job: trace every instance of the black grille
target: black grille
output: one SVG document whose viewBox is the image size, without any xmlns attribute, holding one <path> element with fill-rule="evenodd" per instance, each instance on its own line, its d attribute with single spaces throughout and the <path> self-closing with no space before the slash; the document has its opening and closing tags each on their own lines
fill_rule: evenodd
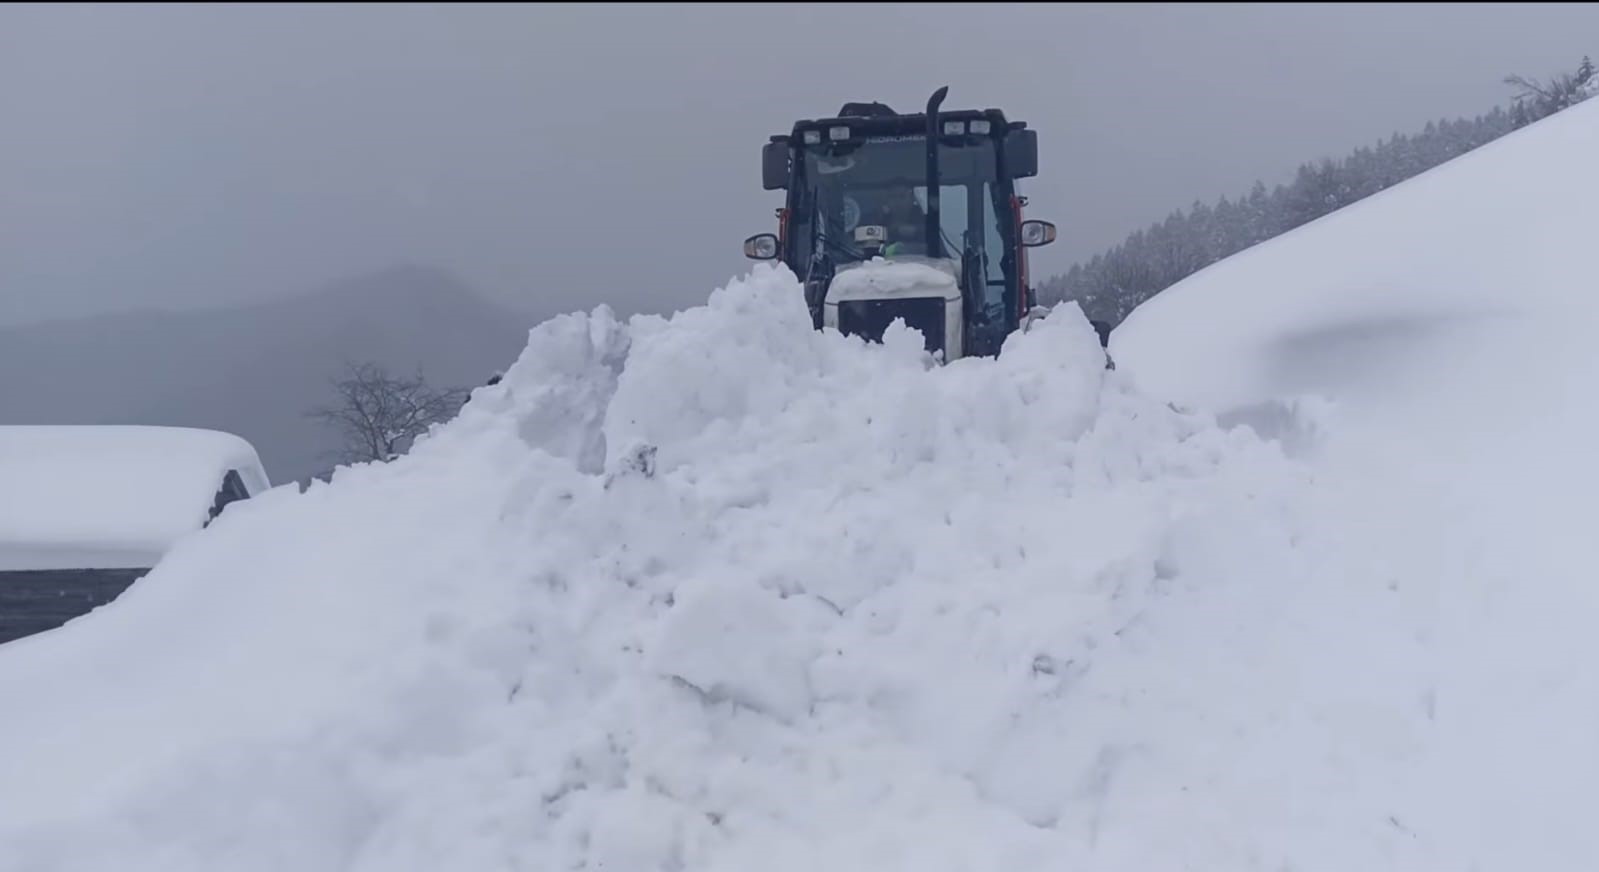
<svg viewBox="0 0 1599 872">
<path fill-rule="evenodd" d="M 945 300 L 941 298 L 902 298 L 904 299 L 844 301 L 839 304 L 838 328 L 843 334 L 861 336 L 870 341 L 879 342 L 888 326 L 896 319 L 903 319 L 909 327 L 922 332 L 926 350 L 937 353 L 944 350 L 945 326 Z"/>
</svg>

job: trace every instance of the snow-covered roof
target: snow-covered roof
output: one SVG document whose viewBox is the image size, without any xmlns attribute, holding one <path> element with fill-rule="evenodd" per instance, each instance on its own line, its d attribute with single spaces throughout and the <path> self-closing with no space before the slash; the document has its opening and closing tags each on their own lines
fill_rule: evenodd
<svg viewBox="0 0 1599 872">
<path fill-rule="evenodd" d="M 251 496 L 270 486 L 255 449 L 244 439 L 228 433 L 200 429 L 147 426 L 0 426 L 0 570 L 23 569 L 139 567 L 152 565 L 178 537 L 203 527 L 228 470 L 235 470 Z"/>
</svg>

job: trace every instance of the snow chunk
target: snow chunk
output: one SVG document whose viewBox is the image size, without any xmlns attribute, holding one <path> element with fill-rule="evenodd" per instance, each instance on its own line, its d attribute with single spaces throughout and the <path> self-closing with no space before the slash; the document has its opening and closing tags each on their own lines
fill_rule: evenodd
<svg viewBox="0 0 1599 872">
<path fill-rule="evenodd" d="M 811 703 L 806 670 L 816 651 L 808 649 L 785 605 L 774 592 L 731 581 L 679 592 L 674 609 L 663 628 L 656 654 L 656 669 L 663 675 L 682 680 L 713 702 L 730 701 L 791 722 L 805 714 Z"/>
<path fill-rule="evenodd" d="M 629 352 L 630 336 L 608 306 L 599 306 L 591 314 L 569 314 L 550 319 L 530 330 L 529 343 L 514 365 L 496 385 L 478 388 L 460 416 L 476 424 L 493 426 L 493 422 L 515 420 L 519 436 L 530 447 L 572 462 L 581 472 L 594 473 L 604 468 L 608 449 L 602 427 L 604 415 Z"/>
</svg>

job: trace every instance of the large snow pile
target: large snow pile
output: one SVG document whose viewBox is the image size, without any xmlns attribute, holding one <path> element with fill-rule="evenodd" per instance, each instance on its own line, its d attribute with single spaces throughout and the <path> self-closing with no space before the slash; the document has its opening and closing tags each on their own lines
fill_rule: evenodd
<svg viewBox="0 0 1599 872">
<path fill-rule="evenodd" d="M 252 445 L 233 434 L 190 428 L 134 426 L 0 426 L 0 570 L 17 569 L 145 567 L 151 565 L 174 541 L 204 526 L 227 471 L 236 470 L 250 493 L 267 489 L 269 482 Z"/>
<path fill-rule="evenodd" d="M 1406 667 L 1384 662 L 1393 649 L 1337 650 L 1343 621 L 1395 622 L 1398 608 L 1385 592 L 1323 612 L 1300 604 L 1330 584 L 1379 586 L 1374 579 L 1329 576 L 1300 529 L 1306 474 L 1278 446 L 1134 394 L 1105 366 L 1095 333 L 1076 310 L 1060 309 L 995 359 L 931 366 L 918 337 L 901 327 L 876 346 L 813 331 L 796 280 L 764 266 L 687 313 L 618 323 L 603 309 L 542 324 L 499 386 L 479 389 L 460 417 L 394 464 L 350 468 L 301 494 L 284 487 L 232 508 L 114 603 L 64 628 L 0 649 L 0 870 L 704 870 L 1152 868 L 1296 861 L 1311 869 L 1403 849 L 1409 836 L 1388 822 L 1387 788 L 1349 772 L 1352 757 L 1404 754 L 1424 716 L 1418 701 L 1390 691 Z M 1389 680 L 1318 687 L 1317 681 L 1363 668 Z"/>
</svg>

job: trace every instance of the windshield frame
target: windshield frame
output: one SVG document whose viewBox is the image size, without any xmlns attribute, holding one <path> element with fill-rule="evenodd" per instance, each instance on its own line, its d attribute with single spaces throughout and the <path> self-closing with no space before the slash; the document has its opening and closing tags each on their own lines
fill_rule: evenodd
<svg viewBox="0 0 1599 872">
<path fill-rule="evenodd" d="M 820 160 L 845 159 L 864 154 L 874 157 L 882 171 L 869 180 L 874 184 L 853 186 L 860 190 L 892 191 L 902 180 L 906 193 L 926 183 L 926 134 L 903 133 L 860 137 L 848 140 L 794 146 L 794 157 L 789 189 L 788 263 L 802 279 L 809 275 L 820 242 L 832 266 L 865 260 L 864 253 L 855 244 L 852 229 L 843 222 L 817 222 L 816 217 L 823 197 L 842 196 L 848 186 L 821 184 Z M 1013 183 L 1002 171 L 1001 146 L 994 136 L 968 134 L 939 136 L 939 175 L 943 191 L 956 184 L 990 195 L 997 224 L 993 229 L 1007 250 L 1016 246 L 1014 221 L 1010 221 Z M 943 201 L 946 195 L 941 195 L 941 217 L 952 209 L 965 209 L 968 204 Z M 1012 258 L 1007 256 L 1005 273 L 1009 284 L 1014 284 Z M 943 255 L 959 261 L 961 252 L 945 250 Z M 972 227 L 971 221 L 962 221 L 961 226 Z M 925 234 L 925 223 L 916 233 Z M 889 156 L 890 148 L 900 154 Z"/>
</svg>

